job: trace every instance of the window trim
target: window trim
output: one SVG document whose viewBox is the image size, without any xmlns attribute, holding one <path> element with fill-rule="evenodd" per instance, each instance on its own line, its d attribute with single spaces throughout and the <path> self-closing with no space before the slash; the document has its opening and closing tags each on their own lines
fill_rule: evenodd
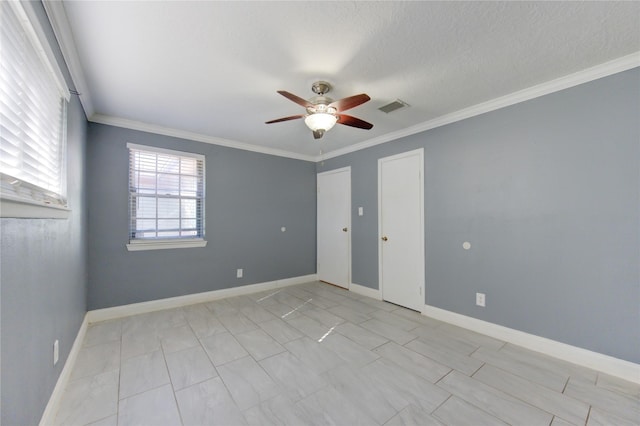
<svg viewBox="0 0 640 426">
<path fill-rule="evenodd" d="M 0 199 L 0 217 L 5 218 L 38 219 L 68 219 L 72 210 L 67 207 L 50 204 L 46 204 L 33 200 L 24 199 L 4 194 Z"/>
<path fill-rule="evenodd" d="M 146 240 L 133 240 L 126 244 L 127 251 L 136 251 L 155 250 L 166 249 L 191 248 L 206 247 L 207 241 L 200 238 L 193 238 L 191 239 L 152 240 L 154 241 Z"/>
<path fill-rule="evenodd" d="M 29 2 L 10 2 L 10 6 L 16 14 L 24 31 L 30 39 L 33 47 L 43 64 L 47 69 L 59 91 L 61 101 L 63 105 L 61 118 L 62 130 L 60 145 L 61 156 L 60 161 L 60 178 L 61 194 L 58 194 L 65 204 L 54 204 L 34 199 L 15 196 L 0 190 L 0 218 L 31 218 L 54 219 L 68 219 L 71 211 L 68 207 L 67 180 L 67 158 L 68 154 L 67 145 L 68 105 L 70 101 L 70 92 L 59 63 L 54 53 L 50 42 L 34 9 L 34 5 Z"/>
<path fill-rule="evenodd" d="M 207 242 L 204 238 L 205 232 L 205 206 L 203 204 L 202 209 L 202 227 L 203 237 L 186 237 L 147 239 L 129 239 L 126 245 L 127 251 L 138 251 L 167 249 L 190 248 L 206 247 Z M 202 154 L 171 149 L 167 149 L 148 145 L 143 145 L 131 143 L 126 143 L 127 150 L 128 174 L 131 173 L 130 167 L 131 149 L 151 152 L 162 153 L 175 156 L 188 157 L 197 159 L 202 161 L 203 185 L 204 192 L 203 203 L 206 201 L 206 156 Z M 131 202 L 130 197 L 127 206 L 131 209 Z M 129 192 L 130 188 L 128 186 L 128 197 L 131 196 Z M 131 226 L 129 215 L 128 226 Z"/>
</svg>

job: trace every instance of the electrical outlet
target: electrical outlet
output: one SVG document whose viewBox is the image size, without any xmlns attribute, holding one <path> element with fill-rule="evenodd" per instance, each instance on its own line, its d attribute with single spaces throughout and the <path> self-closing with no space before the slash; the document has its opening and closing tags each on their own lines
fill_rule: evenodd
<svg viewBox="0 0 640 426">
<path fill-rule="evenodd" d="M 485 299 L 486 297 L 484 293 L 476 293 L 476 305 L 478 306 L 485 307 L 486 305 L 486 301 Z"/>
<path fill-rule="evenodd" d="M 58 362 L 59 358 L 59 342 L 57 339 L 54 341 L 53 348 L 53 363 L 54 367 Z"/>
<path fill-rule="evenodd" d="M 243 276 L 243 269 L 239 268 L 241 269 L 237 269 L 237 278 L 242 278 Z"/>
</svg>

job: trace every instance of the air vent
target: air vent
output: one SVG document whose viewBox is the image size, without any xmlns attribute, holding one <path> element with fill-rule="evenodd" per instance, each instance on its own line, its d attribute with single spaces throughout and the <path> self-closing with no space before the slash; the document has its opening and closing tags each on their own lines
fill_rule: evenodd
<svg viewBox="0 0 640 426">
<path fill-rule="evenodd" d="M 378 109 L 383 112 L 388 114 L 389 113 L 405 107 L 408 107 L 409 105 L 403 101 L 398 99 L 396 99 L 396 100 L 390 103 L 379 108 Z"/>
</svg>

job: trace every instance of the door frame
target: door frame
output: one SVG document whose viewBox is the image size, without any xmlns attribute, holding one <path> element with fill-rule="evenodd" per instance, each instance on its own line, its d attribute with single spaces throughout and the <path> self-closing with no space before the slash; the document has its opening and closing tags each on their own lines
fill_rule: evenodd
<svg viewBox="0 0 640 426">
<path fill-rule="evenodd" d="M 347 225 L 348 230 L 347 234 L 347 251 L 348 255 L 347 264 L 347 278 L 346 289 L 349 290 L 351 285 L 352 275 L 352 194 L 351 184 L 352 184 L 351 166 L 347 166 L 340 168 L 317 173 L 316 184 L 317 191 L 319 190 L 319 177 L 322 175 L 327 175 L 337 173 L 348 173 L 349 183 L 347 188 L 348 200 L 348 210 Z M 316 270 L 318 275 L 318 279 L 320 279 L 318 264 L 319 242 L 318 229 L 319 217 L 316 217 Z M 316 214 L 318 211 L 318 191 L 316 194 Z"/>
<path fill-rule="evenodd" d="M 378 159 L 378 276 L 380 291 L 380 296 L 384 301 L 383 265 L 382 236 L 383 238 L 382 229 L 383 222 L 382 215 L 382 166 L 385 162 L 413 156 L 418 156 L 420 160 L 419 163 L 419 206 L 420 210 L 419 215 L 419 233 L 421 240 L 420 248 L 421 252 L 419 258 L 421 275 L 420 280 L 420 293 L 422 297 L 420 307 L 420 312 L 422 312 L 426 304 L 425 283 L 426 279 L 425 266 L 425 235 L 424 180 L 424 147 L 413 150 L 381 158 Z"/>
</svg>

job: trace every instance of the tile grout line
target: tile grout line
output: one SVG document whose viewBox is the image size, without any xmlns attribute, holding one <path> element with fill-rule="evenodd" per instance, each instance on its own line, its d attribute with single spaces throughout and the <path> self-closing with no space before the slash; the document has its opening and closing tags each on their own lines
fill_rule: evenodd
<svg viewBox="0 0 640 426">
<path fill-rule="evenodd" d="M 586 419 L 585 420 L 585 424 L 586 426 L 589 422 L 589 419 L 591 414 L 592 406 L 593 405 L 589 404 L 589 408 Z"/>
<path fill-rule="evenodd" d="M 241 342 L 236 339 L 237 343 L 249 354 L 245 357 L 242 357 L 235 360 L 231 360 L 219 366 L 223 366 L 232 362 L 248 357 L 250 357 L 265 375 L 275 384 L 280 388 L 282 388 L 280 383 L 276 380 L 264 369 L 260 363 L 249 351 Z M 274 396 L 264 401 L 261 400 L 256 404 L 243 410 L 238 406 L 238 402 L 234 398 L 230 388 L 222 376 L 217 370 L 217 368 L 214 364 L 214 367 L 218 373 L 218 376 L 221 380 L 224 386 L 239 412 L 246 419 L 244 413 L 248 410 L 276 397 Z M 285 352 L 289 352 L 286 348 L 265 330 L 263 330 L 259 323 L 248 318 L 252 322 L 258 327 L 256 330 L 262 331 L 274 341 L 286 350 L 269 356 L 262 359 L 264 360 L 279 355 Z M 259 303 L 252 299 L 253 305 L 265 309 Z M 235 335 L 229 331 L 228 331 L 235 339 Z M 241 314 L 241 308 L 237 311 Z M 281 319 L 281 321 L 286 322 L 285 320 Z M 254 331 L 255 330 L 250 330 L 246 332 Z M 302 336 L 297 339 L 303 338 Z M 242 332 L 237 334 L 243 334 Z"/>
<path fill-rule="evenodd" d="M 458 370 L 452 369 L 450 371 L 445 374 L 439 379 L 435 382 L 432 384 L 437 385 L 438 385 L 438 383 L 442 381 L 445 377 L 449 376 L 452 372 L 456 371 Z"/>
<path fill-rule="evenodd" d="M 553 420 L 554 414 L 547 411 L 526 401 L 524 401 L 499 389 L 493 387 L 476 379 L 474 379 L 480 383 L 498 392 L 498 395 L 503 394 L 514 399 L 523 403 L 528 406 L 547 414 L 551 415 L 551 423 Z M 468 400 L 461 395 L 451 394 L 456 397 L 462 401 L 476 408 L 490 416 L 502 422 L 507 423 L 507 421 L 496 414 L 490 412 L 476 403 Z M 449 391 L 441 387 L 444 391 L 450 392 Z M 452 373 L 450 371 L 445 377 Z M 440 382 L 444 377 L 437 381 Z M 472 377 L 468 378 L 473 379 Z"/>
<path fill-rule="evenodd" d="M 592 406 L 583 401 L 576 398 L 557 391 L 523 377 L 519 376 L 516 374 L 508 371 L 496 366 L 494 366 L 488 363 L 484 363 L 483 366 L 488 365 L 493 368 L 499 370 L 508 375 L 512 375 L 520 379 L 525 380 L 534 385 L 542 387 L 546 389 L 547 391 L 559 394 L 571 399 L 572 400 L 589 406 L 589 412 Z M 535 405 L 531 402 L 509 393 L 505 390 L 497 388 L 481 380 L 471 377 L 479 382 L 491 388 L 508 395 L 513 398 L 546 413 L 550 414 L 553 418 L 557 417 L 563 420 L 565 419 L 551 412 L 546 409 L 539 406 Z M 473 373 L 475 375 L 480 369 Z"/>
<path fill-rule="evenodd" d="M 118 319 L 120 326 L 120 343 L 118 377 L 118 383 L 116 395 L 116 424 L 119 424 L 120 420 L 120 389 L 121 383 L 122 365 L 123 361 L 122 356 L 123 340 L 124 328 L 123 319 Z"/>
<path fill-rule="evenodd" d="M 452 393 L 449 393 L 449 396 L 441 403 L 428 414 L 433 415 L 437 417 L 434 413 L 442 406 L 454 396 Z M 447 374 L 449 374 L 448 372 Z"/>
<path fill-rule="evenodd" d="M 522 375 L 517 372 L 505 369 L 500 366 L 492 364 L 491 362 L 485 362 L 485 364 L 509 374 L 513 375 L 521 379 L 525 380 L 534 384 L 545 388 L 551 391 L 558 393 L 563 394 L 563 393 L 544 384 Z M 479 361 L 483 361 L 478 358 L 473 358 Z M 531 366 L 531 365 L 525 362 L 526 366 Z M 567 373 L 568 378 L 567 382 L 570 377 Z"/>
<path fill-rule="evenodd" d="M 481 366 L 476 369 L 473 373 L 469 375 L 470 378 L 474 378 L 472 377 L 483 367 L 487 364 L 487 363 L 483 361 Z M 493 388 L 492 385 L 491 387 Z M 495 389 L 498 390 L 500 389 Z"/>
<path fill-rule="evenodd" d="M 169 382 L 170 387 L 179 417 L 182 425 L 184 425 L 183 415 L 177 400 L 176 392 L 173 385 L 173 380 L 171 376 L 166 357 L 165 349 L 163 344 L 163 340 L 164 339 L 160 338 L 160 350 L 162 354 L 165 368 L 168 376 Z M 195 333 L 193 330 L 186 317 L 182 308 L 179 309 L 184 318 L 187 325 L 195 337 Z M 192 349 L 190 348 L 186 348 L 185 350 Z M 200 343 L 199 338 L 197 343 Z M 165 386 L 162 385 L 158 387 Z"/>
</svg>

